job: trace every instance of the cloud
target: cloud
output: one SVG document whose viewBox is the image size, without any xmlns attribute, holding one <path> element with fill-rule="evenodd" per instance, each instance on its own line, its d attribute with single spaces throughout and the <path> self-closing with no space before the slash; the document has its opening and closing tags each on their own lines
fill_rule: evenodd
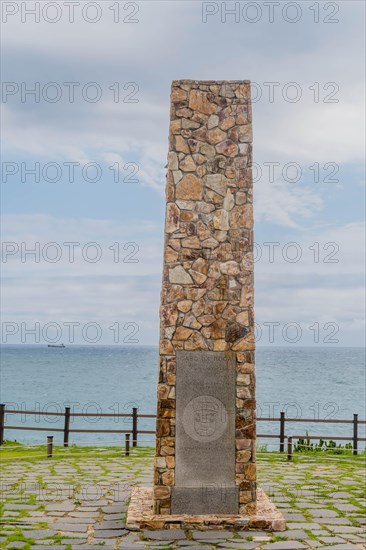
<svg viewBox="0 0 366 550">
<path fill-rule="evenodd" d="M 3 215 L 2 267 L 4 276 L 11 277 L 88 277 L 138 277 L 161 273 L 162 257 L 163 228 L 157 224 L 140 220 L 134 224 L 125 224 L 118 220 L 109 220 L 64 218 L 46 215 Z"/>
<path fill-rule="evenodd" d="M 317 194 L 307 189 L 302 189 L 287 183 L 273 183 L 266 181 L 255 184 L 255 212 L 257 221 L 268 221 L 279 225 L 293 228 L 300 227 L 301 222 L 309 218 L 321 209 L 322 205 L 322 200 Z"/>
<path fill-rule="evenodd" d="M 363 271 L 361 249 L 363 226 L 353 211 L 344 217 L 344 196 L 350 197 L 354 185 L 353 176 L 359 169 L 364 155 L 362 49 L 364 4 L 352 1 L 339 4 L 338 24 L 324 24 L 325 6 L 321 5 L 320 23 L 314 24 L 314 10 L 304 3 L 302 20 L 289 25 L 278 15 L 273 25 L 263 18 L 257 23 L 236 22 L 221 23 L 220 14 L 202 24 L 201 2 L 139 2 L 138 24 L 113 23 L 112 3 L 100 3 L 103 13 L 96 25 L 83 21 L 77 8 L 74 24 L 67 22 L 64 11 L 60 23 L 32 23 L 32 15 L 23 24 L 18 13 L 3 26 L 4 63 L 3 80 L 33 85 L 56 81 L 64 91 L 59 103 L 22 101 L 18 94 L 4 103 L 2 129 L 8 140 L 2 154 L 5 161 L 76 162 L 138 163 L 142 192 L 136 193 L 141 203 L 130 202 L 134 210 L 134 223 L 127 224 L 115 219 L 70 218 L 70 199 L 75 212 L 78 198 L 85 199 L 87 191 L 36 189 L 28 211 L 27 199 L 32 193 L 28 188 L 11 203 L 14 212 L 27 212 L 22 216 L 14 214 L 7 216 L 4 240 L 43 244 L 53 241 L 61 244 L 64 255 L 56 265 L 46 261 L 22 263 L 16 255 L 3 265 L 7 295 L 4 311 L 9 318 L 80 320 L 98 319 L 112 323 L 115 310 L 144 326 L 143 343 L 157 343 L 163 229 L 158 213 L 149 212 L 150 223 L 142 213 L 149 210 L 147 187 L 163 196 L 167 150 L 170 82 L 177 78 L 247 78 L 260 85 L 262 98 L 253 104 L 254 162 L 298 163 L 302 168 L 317 163 L 335 162 L 349 169 L 342 193 L 325 193 L 317 186 L 290 184 L 278 176 L 273 183 L 263 180 L 255 184 L 255 220 L 263 241 L 281 241 L 274 264 L 264 254 L 256 264 L 257 320 L 279 319 L 282 323 L 296 318 L 301 323 L 332 319 L 342 326 L 348 343 L 360 342 L 362 324 L 360 275 Z M 103 258 L 95 264 L 84 260 L 81 246 L 75 251 L 75 262 L 69 262 L 63 242 L 100 243 Z M 139 263 L 114 262 L 111 246 L 117 240 L 123 244 L 137 242 Z M 126 82 L 138 84 L 138 103 L 115 102 L 113 85 L 117 82 L 123 95 Z M 95 82 L 102 88 L 102 99 L 92 104 L 80 96 L 84 83 Z M 294 264 L 282 258 L 283 247 L 292 240 L 301 247 L 302 260 Z M 286 100 L 286 86 L 293 81 L 302 92 L 298 102 Z M 74 104 L 67 101 L 65 82 L 78 82 Z M 339 263 L 323 261 L 332 250 L 324 247 L 329 243 L 337 243 Z M 92 208 L 101 194 L 88 193 L 85 209 Z M 276 83 L 274 101 L 270 102 L 268 82 Z M 58 216 L 52 216 L 55 195 L 60 201 Z M 319 243 L 320 262 L 314 262 L 315 243 Z M 326 103 L 333 88 L 338 103 Z M 40 195 L 40 211 L 34 211 L 34 197 Z M 126 201 L 128 192 L 110 195 Z M 314 93 L 319 93 L 319 101 L 314 101 Z"/>
<path fill-rule="evenodd" d="M 39 241 L 41 253 L 39 263 L 31 254 L 23 264 L 20 253 L 10 257 L 7 263 L 3 263 L 3 318 L 5 322 L 48 323 L 78 322 L 82 324 L 97 322 L 104 328 L 104 343 L 112 343 L 112 332 L 108 327 L 116 323 L 136 322 L 140 328 L 140 343 L 149 344 L 158 342 L 158 311 L 160 299 L 162 258 L 162 226 L 142 221 L 135 226 L 114 220 L 70 219 L 43 215 L 5 216 L 6 231 L 3 241 L 24 242 L 29 250 Z M 362 223 L 353 223 L 338 227 L 327 227 L 315 233 L 300 233 L 295 240 L 293 236 L 271 243 L 269 239 L 262 242 L 256 239 L 255 281 L 256 285 L 256 320 L 259 325 L 270 322 L 280 323 L 280 331 L 287 323 L 299 323 L 308 339 L 305 343 L 311 345 L 312 326 L 317 322 L 322 329 L 324 339 L 331 331 L 330 322 L 339 327 L 340 344 L 360 344 L 363 340 L 363 290 L 364 256 L 361 252 L 366 226 Z M 133 240 L 140 245 L 136 255 L 139 263 L 114 262 L 114 251 L 109 248 L 114 243 L 116 234 L 120 237 L 122 258 L 134 251 L 130 249 L 124 251 L 122 245 Z M 49 242 L 59 242 L 63 257 L 54 265 L 43 258 L 42 252 Z M 91 242 L 98 242 L 103 255 L 97 263 L 86 261 L 83 251 L 93 256 L 94 248 L 88 250 L 84 247 Z M 68 261 L 68 248 L 62 244 L 69 241 L 81 243 L 75 250 L 75 262 Z M 287 343 L 282 338 L 278 345 Z M 299 255 L 298 262 L 291 261 Z"/>
<path fill-rule="evenodd" d="M 333 332 L 340 345 L 363 345 L 365 329 L 364 307 L 365 295 L 364 287 L 365 265 L 365 223 L 352 223 L 337 227 L 328 227 L 313 231 L 303 232 L 294 237 L 262 241 L 256 240 L 255 285 L 255 304 L 256 320 L 262 331 L 261 345 L 269 345 L 269 327 L 264 323 L 276 323 L 277 345 L 284 345 L 288 344 L 282 332 L 287 324 L 295 323 L 300 327 L 301 333 L 300 345 L 314 345 L 315 332 L 318 334 L 319 342 L 327 344 Z M 294 336 L 294 329 L 289 328 L 290 338 Z"/>
<path fill-rule="evenodd" d="M 358 39 L 355 28 L 360 22 L 363 9 L 357 2 L 347 2 L 347 14 L 341 9 L 339 25 L 312 24 L 313 13 L 306 8 L 303 19 L 296 25 L 286 24 L 280 16 L 271 26 L 264 17 L 258 24 L 230 24 L 223 24 L 217 16 L 206 24 L 202 24 L 200 3 L 174 2 L 174 6 L 144 2 L 139 4 L 139 24 L 112 24 L 113 11 L 102 2 L 103 16 L 95 26 L 77 17 L 71 25 L 64 16 L 58 24 L 32 23 L 32 17 L 23 25 L 18 17 L 10 17 L 4 30 L 6 50 L 5 80 L 24 82 L 31 87 L 37 80 L 41 85 L 54 80 L 63 88 L 62 100 L 54 105 L 45 101 L 21 103 L 17 95 L 4 105 L 4 126 L 8 139 L 8 149 L 19 154 L 46 155 L 52 160 L 62 159 L 85 161 L 99 155 L 122 154 L 125 159 L 136 154 L 147 172 L 145 183 L 160 191 L 162 186 L 156 183 L 166 159 L 169 109 L 169 88 L 172 79 L 185 77 L 202 78 L 249 78 L 260 86 L 262 97 L 253 107 L 254 114 L 255 158 L 257 162 L 269 161 L 309 163 L 316 162 L 362 162 L 364 148 L 363 117 L 363 85 L 359 49 L 362 31 Z M 115 103 L 110 88 L 117 81 L 124 96 L 123 85 L 132 81 L 139 85 L 137 104 Z M 83 84 L 97 81 L 103 92 L 102 101 L 93 104 L 80 100 Z M 296 103 L 286 102 L 286 85 L 294 81 L 301 91 L 301 99 Z M 64 82 L 79 82 L 74 105 L 67 102 Z M 270 103 L 268 82 L 276 82 L 274 103 Z M 296 50 L 287 47 L 286 37 L 296 37 Z M 26 68 L 19 58 L 19 51 L 27 56 Z M 328 83 L 334 81 L 339 90 L 332 95 L 333 87 Z M 328 97 L 337 99 L 338 103 L 325 103 Z M 189 41 L 182 26 L 189 29 Z M 314 102 L 317 93 L 320 100 Z"/>
<path fill-rule="evenodd" d="M 365 239 L 366 229 L 364 221 L 339 226 L 323 227 L 316 230 L 306 230 L 292 234 L 287 233 L 281 237 L 261 239 L 255 237 L 255 265 L 257 276 L 279 276 L 279 281 L 283 274 L 288 276 L 282 279 L 282 283 L 290 287 L 297 284 L 298 280 L 303 281 L 305 277 L 323 277 L 327 279 L 327 284 L 330 285 L 333 277 L 339 277 L 339 281 L 344 280 L 346 276 L 362 277 L 365 271 Z"/>
<path fill-rule="evenodd" d="M 98 344 L 136 344 L 157 343 L 157 336 L 160 278 L 148 277 L 102 277 L 39 278 L 25 279 L 12 278 L 4 280 L 3 290 L 2 343 L 47 343 L 61 331 L 59 340 L 65 343 L 73 343 L 70 325 L 74 324 L 75 343 L 97 343 L 90 341 L 99 335 Z M 47 329 L 48 322 L 56 325 Z M 129 341 L 129 336 L 138 342 Z"/>
<path fill-rule="evenodd" d="M 357 85 L 352 89 L 347 83 L 341 89 L 341 94 L 337 94 L 337 103 L 314 103 L 309 95 L 307 101 L 300 101 L 297 108 L 292 108 L 289 104 L 282 106 L 275 103 L 265 109 L 256 109 L 258 117 L 255 123 L 256 129 L 255 138 L 260 145 L 257 152 L 258 162 L 275 160 L 285 162 L 294 161 L 301 164 L 319 162 L 336 162 L 340 164 L 344 163 L 361 162 L 364 157 L 365 144 L 364 131 L 364 116 L 365 110 L 362 86 Z M 307 83 L 305 81 L 301 89 L 306 90 Z M 330 91 L 334 90 L 331 85 Z"/>
</svg>

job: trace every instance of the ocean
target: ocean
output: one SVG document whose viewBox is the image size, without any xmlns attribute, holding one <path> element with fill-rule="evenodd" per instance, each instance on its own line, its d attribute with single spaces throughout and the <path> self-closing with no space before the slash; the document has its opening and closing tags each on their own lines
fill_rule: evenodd
<svg viewBox="0 0 366 550">
<path fill-rule="evenodd" d="M 1 401 L 9 409 L 39 411 L 41 416 L 17 414 L 6 415 L 6 425 L 46 427 L 45 431 L 25 431 L 5 429 L 5 439 L 34 444 L 45 442 L 47 435 L 54 435 L 55 444 L 62 443 L 62 433 L 47 430 L 63 427 L 63 419 L 46 414 L 50 412 L 63 412 L 67 405 L 76 413 L 92 413 L 94 417 L 88 418 L 81 416 L 71 419 L 70 428 L 105 429 L 128 429 L 131 425 L 131 419 L 100 417 L 100 413 L 130 413 L 133 407 L 137 407 L 140 413 L 154 414 L 156 410 L 156 389 L 158 366 L 158 351 L 156 347 L 85 346 L 71 345 L 63 349 L 26 345 L 2 345 L 1 350 Z M 257 418 L 279 417 L 280 411 L 285 411 L 287 417 L 315 419 L 352 419 L 354 413 L 358 413 L 360 421 L 366 418 L 365 352 L 362 348 L 320 347 L 258 347 L 256 353 L 257 399 Z M 286 423 L 286 434 L 301 435 L 308 431 L 310 435 L 328 435 L 335 436 L 352 435 L 352 424 Z M 124 443 L 124 434 L 70 433 L 70 443 L 117 445 Z M 279 433 L 278 423 L 259 420 L 257 429 L 259 434 Z M 140 419 L 139 429 L 154 430 L 155 419 Z M 155 436 L 146 434 L 139 437 L 141 444 L 154 445 Z M 278 440 L 262 439 L 268 446 L 268 450 L 278 449 Z M 358 437 L 365 437 L 365 425 L 360 425 Z M 359 443 L 360 448 L 366 445 Z"/>
</svg>

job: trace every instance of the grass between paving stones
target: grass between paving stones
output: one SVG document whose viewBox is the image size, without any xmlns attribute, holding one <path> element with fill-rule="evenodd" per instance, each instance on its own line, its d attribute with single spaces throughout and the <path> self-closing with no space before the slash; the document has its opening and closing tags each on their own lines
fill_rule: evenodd
<svg viewBox="0 0 366 550">
<path fill-rule="evenodd" d="M 64 535 L 58 533 L 54 535 L 47 538 L 49 539 L 46 539 L 53 542 L 56 544 L 60 544 L 63 542 L 61 541 L 71 537 L 64 536 Z"/>
<path fill-rule="evenodd" d="M 0 461 L 4 460 L 3 464 L 12 459 L 17 460 L 26 460 L 27 462 L 40 461 L 44 460 L 48 461 L 67 458 L 91 458 L 91 456 L 100 455 L 107 458 L 124 458 L 131 462 L 136 454 L 140 458 L 149 457 L 154 450 L 150 447 L 140 447 L 131 449 L 131 453 L 129 457 L 125 457 L 124 452 L 124 448 L 120 446 L 103 447 L 89 446 L 78 446 L 74 444 L 67 447 L 58 446 L 54 445 L 52 459 L 47 458 L 47 445 L 28 446 L 12 441 L 6 441 L 0 448 Z M 100 466 L 107 474 L 109 471 L 106 467 Z M 51 473 L 57 474 L 54 466 Z"/>
<path fill-rule="evenodd" d="M 308 539 L 318 541 L 318 539 L 316 535 L 314 535 L 314 533 L 310 530 L 305 528 L 304 530 L 306 533 L 308 537 Z"/>
<path fill-rule="evenodd" d="M 96 447 L 98 446 L 79 446 L 72 444 L 68 447 L 54 445 L 53 450 L 53 459 L 57 459 L 69 457 L 77 458 L 86 457 L 90 458 L 93 455 L 100 455 L 107 458 L 125 458 L 129 461 L 137 456 L 140 458 L 151 458 L 154 452 L 154 447 L 139 446 L 130 448 L 130 457 L 125 457 L 124 452 L 124 447 L 120 446 Z M 40 460 L 49 460 L 46 455 L 47 443 L 35 446 L 29 446 L 13 441 L 5 441 L 0 448 L 0 460 L 11 459 L 26 459 L 27 461 Z M 296 464 L 304 462 L 324 463 L 325 464 L 329 461 L 335 460 L 340 464 L 351 469 L 360 464 L 364 464 L 366 456 L 364 452 L 355 456 L 351 454 L 341 455 L 329 451 L 322 453 L 320 452 L 315 455 L 309 454 L 294 454 L 291 463 Z M 264 451 L 258 450 L 257 455 L 258 461 L 264 460 L 268 463 L 276 463 L 286 461 L 286 453 L 280 453 L 277 451 Z M 57 474 L 54 466 L 50 466 L 50 473 Z M 109 474 L 109 469 L 104 465 L 99 466 Z M 342 477 L 346 477 L 347 473 L 345 470 Z M 310 477 L 309 472 L 304 475 Z"/>
<path fill-rule="evenodd" d="M 19 445 L 9 442 L 0 448 L 0 463 L 6 472 L 8 465 L 11 473 L 19 469 L 17 481 L 13 482 L 14 476 L 10 476 L 8 503 L 20 503 L 16 516 L 6 516 L 3 521 L 8 530 L 12 529 L 11 522 L 29 516 L 30 512 L 46 512 L 47 506 L 40 502 L 36 509 L 21 509 L 21 505 L 38 505 L 37 496 L 24 491 L 21 486 L 30 479 L 41 488 L 45 488 L 52 501 L 52 482 L 49 478 L 62 478 L 62 483 L 70 483 L 75 489 L 73 497 L 64 496 L 77 506 L 83 504 L 77 491 L 86 483 L 102 481 L 109 476 L 113 485 L 114 465 L 122 466 L 122 470 L 126 475 L 124 481 L 127 485 L 143 482 L 147 472 L 152 472 L 154 448 L 148 447 L 131 448 L 131 455 L 127 458 L 122 447 L 88 447 L 72 445 L 68 448 L 54 446 L 54 456 L 48 460 L 46 456 L 46 445 L 29 448 L 25 445 Z M 277 452 L 269 453 L 264 451 L 258 453 L 258 468 L 259 484 L 264 483 L 266 493 L 273 499 L 283 503 L 281 507 L 302 515 L 305 523 L 317 523 L 327 531 L 327 525 L 322 523 L 322 518 L 312 515 L 311 510 L 318 508 L 334 511 L 340 519 L 346 517 L 354 527 L 360 527 L 355 515 L 361 516 L 366 507 L 361 505 L 362 491 L 362 467 L 365 462 L 365 456 L 352 456 L 336 455 L 332 457 L 330 453 L 317 453 L 311 456 L 298 454 L 291 463 L 286 460 L 286 455 Z M 19 528 L 15 527 L 0 546 L 10 548 L 11 542 L 24 542 L 24 549 L 29 550 L 34 543 L 32 539 L 23 536 Z M 67 537 L 59 534 L 43 539 L 53 545 L 67 544 Z M 285 532 L 276 534 L 270 534 L 270 543 L 289 540 Z M 339 510 L 337 504 L 354 504 L 357 510 L 351 511 Z M 39 521 L 28 528 L 40 529 L 49 527 L 46 522 Z M 334 492 L 345 492 L 349 497 L 332 501 Z M 308 540 L 319 541 L 319 537 L 304 527 Z M 249 535 L 245 540 L 253 542 L 253 537 Z M 90 464 L 95 464 L 95 472 L 91 471 Z M 159 546 L 159 550 L 171 547 L 166 545 Z M 291 520 L 286 527 L 291 530 Z M 329 532 L 329 537 L 337 535 Z M 104 546 L 100 540 L 97 545 Z M 141 535 L 141 541 L 147 540 Z M 43 478 L 47 474 L 47 482 Z"/>
<path fill-rule="evenodd" d="M 14 510 L 14 516 L 3 517 L 4 502 L 0 503 L 0 509 L 3 527 L 12 533 L 4 533 L 6 539 L 0 543 L 0 547 L 11 548 L 11 542 L 24 542 L 24 550 L 29 550 L 35 541 L 24 536 L 19 528 L 11 524 L 30 516 L 30 509 L 22 509 L 22 505 L 37 505 L 37 495 L 25 493 L 27 471 L 34 471 L 34 465 L 39 464 L 44 474 L 46 465 L 47 478 L 61 476 L 58 465 L 62 466 L 66 465 L 72 468 L 68 478 L 74 489 L 76 495 L 82 485 L 94 478 L 96 482 L 111 473 L 111 470 L 99 461 L 105 457 L 113 463 L 123 464 L 134 473 L 134 479 L 138 471 L 144 472 L 144 468 L 151 466 L 152 449 L 141 447 L 132 451 L 130 457 L 125 457 L 122 447 L 111 447 L 106 450 L 95 447 L 84 447 L 70 446 L 69 448 L 55 447 L 53 457 L 49 459 L 46 457 L 45 446 L 41 445 L 32 448 L 12 442 L 8 442 L 0 448 L 0 465 L 5 472 L 8 467 L 20 466 L 18 481 L 7 484 L 8 495 L 6 499 L 7 503 L 19 504 L 19 509 Z M 83 467 L 84 463 L 88 464 L 88 463 L 95 458 L 101 471 L 92 477 Z M 31 483 L 36 485 L 39 490 L 47 490 L 51 481 L 45 482 L 42 475 L 34 475 Z M 64 544 L 68 537 L 61 534 L 57 534 L 52 537 L 46 537 L 46 541 L 53 545 Z M 48 527 L 48 523 L 43 521 L 33 522 L 29 529 L 42 529 Z M 41 503 L 33 511 L 46 512 L 46 504 Z M 77 497 L 73 502 L 77 506 L 83 504 Z M 52 492 L 48 490 L 49 502 L 52 502 Z M 103 546 L 106 542 L 100 541 L 96 545 Z M 125 519 L 126 514 L 121 514 L 121 520 Z"/>
<path fill-rule="evenodd" d="M 103 477 L 110 474 L 111 470 L 103 464 L 98 464 L 102 471 L 92 476 L 82 469 L 83 459 L 104 458 L 111 460 L 123 461 L 125 468 L 133 473 L 135 478 L 144 473 L 144 469 L 150 465 L 153 449 L 148 447 L 140 447 L 131 449 L 130 456 L 126 457 L 121 447 L 113 447 L 103 448 L 87 446 L 79 447 L 73 444 L 67 448 L 54 446 L 52 458 L 47 458 L 45 445 L 34 446 L 30 447 L 14 442 L 8 441 L 0 449 L 0 467 L 15 464 L 21 464 L 30 465 L 36 463 L 44 463 L 52 465 L 48 471 L 48 476 L 60 476 L 54 465 L 66 462 L 74 469 L 70 475 L 64 478 L 75 486 L 75 495 L 82 484 L 82 479 L 88 477 L 88 481 L 93 480 L 97 483 Z M 31 494 L 25 495 L 22 486 L 25 476 L 24 472 L 17 482 L 10 484 L 11 491 L 17 490 L 22 499 L 22 504 L 37 504 L 37 496 Z M 44 482 L 41 476 L 37 476 L 36 480 L 39 489 L 47 489 L 48 483 Z M 73 504 L 80 505 L 81 501 L 76 498 Z M 75 485 L 75 478 L 79 476 L 80 482 Z M 29 514 L 24 510 L 23 515 L 18 517 L 25 517 Z M 39 511 L 45 510 L 39 507 Z"/>
<path fill-rule="evenodd" d="M 20 529 L 15 529 L 13 533 L 13 534 L 8 536 L 6 541 L 0 543 L 0 547 L 10 546 L 11 548 L 11 542 L 24 542 L 25 544 L 24 549 L 26 550 L 30 549 L 32 544 L 35 544 L 35 539 L 29 538 L 30 537 L 25 537 Z"/>
<path fill-rule="evenodd" d="M 149 541 L 153 543 L 155 542 L 157 543 L 160 541 L 155 541 L 150 539 L 146 536 L 142 534 L 140 534 L 139 537 L 142 542 L 147 542 Z M 158 546 L 159 550 L 172 550 L 172 547 L 168 545 L 162 545 L 158 544 Z M 189 548 L 188 546 L 187 548 Z"/>
<path fill-rule="evenodd" d="M 282 534 L 277 535 L 275 534 L 270 534 L 271 538 L 270 543 L 279 542 L 288 540 L 288 537 L 286 535 Z"/>
</svg>

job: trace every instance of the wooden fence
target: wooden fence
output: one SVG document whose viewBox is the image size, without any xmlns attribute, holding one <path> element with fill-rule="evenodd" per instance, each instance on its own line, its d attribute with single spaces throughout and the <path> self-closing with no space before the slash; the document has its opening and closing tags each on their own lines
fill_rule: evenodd
<svg viewBox="0 0 366 550">
<path fill-rule="evenodd" d="M 155 430 L 138 430 L 138 419 L 151 419 L 156 418 L 156 414 L 139 414 L 137 408 L 132 408 L 132 413 L 81 413 L 71 412 L 70 407 L 66 407 L 64 413 L 56 412 L 45 412 L 35 411 L 6 409 L 6 405 L 0 404 L 0 446 L 4 441 L 4 434 L 5 430 L 27 430 L 36 431 L 59 432 L 63 432 L 63 443 L 64 447 L 68 447 L 70 433 L 107 433 L 132 435 L 132 446 L 136 448 L 139 434 L 155 434 Z M 358 414 L 354 414 L 352 420 L 328 419 L 294 418 L 285 417 L 285 413 L 281 412 L 279 418 L 263 417 L 257 418 L 257 421 L 275 422 L 279 423 L 279 434 L 257 434 L 257 438 L 270 438 L 279 439 L 279 451 L 284 452 L 286 439 L 291 441 L 295 439 L 345 441 L 352 442 L 353 455 L 358 455 L 358 442 L 365 442 L 366 438 L 358 437 L 358 429 L 359 425 L 366 424 L 366 420 L 358 420 Z M 301 435 L 291 434 L 286 434 L 286 423 L 290 422 L 303 423 L 321 423 L 348 424 L 352 425 L 352 433 L 348 436 Z M 86 429 L 70 428 L 70 419 L 76 417 L 94 417 L 102 418 L 106 417 L 123 418 L 131 418 L 131 429 Z M 11 425 L 5 424 L 5 415 L 18 415 L 20 414 L 25 415 L 39 415 L 64 417 L 64 424 L 63 428 L 57 428 L 48 426 L 42 427 Z M 128 436 L 125 441 L 131 441 Z"/>
</svg>

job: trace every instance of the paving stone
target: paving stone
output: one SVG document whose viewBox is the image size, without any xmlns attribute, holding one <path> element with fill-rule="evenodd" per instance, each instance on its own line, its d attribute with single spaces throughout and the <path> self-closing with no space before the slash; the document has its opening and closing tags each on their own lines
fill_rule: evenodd
<svg viewBox="0 0 366 550">
<path fill-rule="evenodd" d="M 140 537 L 140 533 L 133 532 L 129 532 L 129 534 L 125 536 L 124 536 L 122 540 L 124 544 L 133 544 L 137 542 L 141 542 Z"/>
<path fill-rule="evenodd" d="M 75 505 L 74 505 L 70 503 L 58 503 L 54 504 L 47 504 L 45 508 L 47 512 L 48 511 L 52 511 L 63 512 L 72 511 L 75 509 Z"/>
<path fill-rule="evenodd" d="M 352 497 L 352 494 L 347 492 L 341 491 L 337 491 L 339 492 L 331 493 L 332 498 L 336 499 L 340 498 L 341 499 L 347 499 Z"/>
<path fill-rule="evenodd" d="M 53 524 L 52 525 L 58 530 L 56 531 L 78 532 L 82 533 L 87 531 L 87 524 L 81 524 L 79 523 L 77 524 L 58 522 Z"/>
<path fill-rule="evenodd" d="M 164 550 L 167 548 L 173 548 L 172 545 L 173 544 L 172 542 L 162 541 L 154 541 L 156 542 L 151 542 L 146 544 L 146 548 L 152 549 L 156 549 L 158 550 L 163 548 Z"/>
<path fill-rule="evenodd" d="M 347 525 L 340 525 L 338 526 L 332 525 L 328 527 L 332 532 L 341 533 L 355 533 L 353 534 L 365 532 L 364 531 L 362 527 L 355 527 Z"/>
<path fill-rule="evenodd" d="M 296 505 L 298 508 L 313 509 L 318 508 L 322 508 L 323 506 L 323 504 L 316 504 L 312 502 L 308 502 L 300 501 L 301 502 L 297 502 Z"/>
<path fill-rule="evenodd" d="M 303 514 L 297 513 L 286 513 L 286 512 L 283 514 L 286 520 L 291 522 L 292 521 L 296 521 L 298 522 L 305 521 L 305 516 L 304 518 Z"/>
<path fill-rule="evenodd" d="M 136 550 L 140 548 L 143 549 L 147 548 L 147 546 L 143 543 L 142 542 L 133 544 L 134 545 L 130 544 L 125 545 L 123 541 L 122 542 L 119 547 L 120 548 L 124 550 Z M 101 550 L 101 548 L 99 545 L 99 550 Z"/>
<path fill-rule="evenodd" d="M 204 543 L 208 543 L 216 548 L 216 547 L 220 546 L 220 548 L 229 545 L 229 541 L 225 539 L 197 539 L 195 540 L 196 544 Z"/>
<path fill-rule="evenodd" d="M 68 514 L 68 517 L 79 518 L 94 518 L 99 516 L 99 511 L 97 510 L 95 511 L 82 512 L 78 511 L 73 511 Z"/>
<path fill-rule="evenodd" d="M 272 537 L 267 535 L 267 536 L 258 537 L 254 537 L 254 541 L 260 543 L 270 542 Z"/>
<path fill-rule="evenodd" d="M 303 522 L 295 522 L 291 523 L 291 528 L 294 529 L 305 529 L 310 530 L 317 529 L 321 529 L 321 525 L 317 524 L 319 523 Z"/>
<path fill-rule="evenodd" d="M 197 541 L 189 540 L 180 540 L 182 541 L 177 541 L 177 547 L 183 548 L 188 546 L 189 550 L 191 550 L 193 545 L 194 546 L 197 548 Z M 202 545 L 200 545 L 199 548 L 210 548 L 210 547 Z"/>
<path fill-rule="evenodd" d="M 50 537 L 54 536 L 56 534 L 56 530 L 46 529 L 36 529 L 34 530 L 24 530 L 22 531 L 24 536 L 28 538 L 39 539 Z"/>
<path fill-rule="evenodd" d="M 332 546 L 327 545 L 326 547 L 320 547 L 323 548 L 329 549 L 346 550 L 357 550 L 357 546 L 347 543 L 343 543 L 345 544 L 341 544 L 331 545 Z"/>
<path fill-rule="evenodd" d="M 70 544 L 74 545 L 75 544 L 80 545 L 80 539 L 76 538 L 72 539 L 73 538 L 66 538 L 61 540 L 61 544 L 66 544 L 64 545 Z"/>
<path fill-rule="evenodd" d="M 96 521 L 92 518 L 77 518 L 71 517 L 67 516 L 59 517 L 56 521 L 57 525 L 60 525 L 64 523 L 71 524 L 83 525 L 87 525 Z"/>
<path fill-rule="evenodd" d="M 259 537 L 268 536 L 268 532 L 267 534 L 266 531 L 238 531 L 236 534 L 245 539 L 249 537 L 254 537 L 252 538 Z"/>
<path fill-rule="evenodd" d="M 362 542 L 366 541 L 366 533 L 364 530 L 364 532 L 357 535 L 351 534 L 347 534 L 341 535 L 348 541 L 354 541 L 352 540 L 358 541 L 362 541 Z"/>
<path fill-rule="evenodd" d="M 316 529 L 318 530 L 313 530 L 311 531 L 312 535 L 316 536 L 317 537 L 330 536 L 332 533 L 327 530 L 323 529 Z"/>
<path fill-rule="evenodd" d="M 349 519 L 342 517 L 339 517 L 335 518 L 321 518 L 321 524 L 326 525 L 350 525 L 351 523 Z"/>
<path fill-rule="evenodd" d="M 229 548 L 227 549 L 233 548 L 233 549 L 237 548 L 241 550 L 253 550 L 259 547 L 257 542 L 251 542 L 243 543 L 242 541 L 240 542 L 229 541 L 229 542 L 221 544 L 218 545 L 219 548 Z M 202 547 L 197 547 L 200 548 Z"/>
<path fill-rule="evenodd" d="M 107 506 L 103 506 L 102 508 L 102 511 L 107 514 L 109 514 L 122 513 L 126 511 L 126 506 L 122 505 L 111 505 Z"/>
<path fill-rule="evenodd" d="M 85 500 L 82 498 L 81 498 L 83 506 L 84 507 L 88 508 L 89 507 L 93 508 L 95 507 L 99 508 L 98 507 L 106 506 L 108 503 L 108 501 L 106 500 L 95 500 L 91 499 L 89 500 Z"/>
<path fill-rule="evenodd" d="M 364 549 L 362 550 L 366 550 L 366 541 L 365 537 L 355 538 L 349 538 L 347 535 L 347 538 L 345 538 L 346 541 L 352 543 L 352 542 L 357 543 L 362 546 L 360 547 Z"/>
<path fill-rule="evenodd" d="M 326 536 L 324 537 L 320 537 L 320 540 L 325 544 L 332 544 L 343 543 L 345 542 L 344 539 L 336 536 L 331 537 L 331 536 L 326 537 Z"/>
<path fill-rule="evenodd" d="M 53 540 L 51 539 L 36 539 L 35 542 L 36 545 L 41 545 L 43 546 L 53 544 Z"/>
<path fill-rule="evenodd" d="M 297 541 L 279 541 L 269 544 L 266 545 L 262 548 L 265 550 L 300 550 L 305 549 L 308 547 L 307 546 Z"/>
<path fill-rule="evenodd" d="M 21 523 L 28 526 L 27 527 L 32 524 L 37 524 L 40 522 L 40 518 L 36 517 L 30 518 L 32 517 L 24 517 L 16 521 L 17 525 L 19 523 Z M 45 520 L 43 521 L 46 521 L 46 517 Z"/>
<path fill-rule="evenodd" d="M 308 510 L 308 511 L 313 517 L 320 518 L 331 518 L 338 517 L 338 515 L 335 511 L 326 509 L 315 509 L 311 510 Z"/>
<path fill-rule="evenodd" d="M 106 521 L 124 521 L 125 517 L 125 513 L 120 513 L 116 514 L 109 514 L 105 515 L 103 519 Z M 99 513 L 98 514 L 99 516 Z"/>
<path fill-rule="evenodd" d="M 37 510 L 38 506 L 39 505 L 34 505 L 19 503 L 5 503 L 4 508 L 6 510 L 20 510 L 18 511 L 27 510 Z"/>
<path fill-rule="evenodd" d="M 338 509 L 342 511 L 355 511 L 360 512 L 360 508 L 352 504 L 348 504 L 336 503 L 333 505 Z"/>
<path fill-rule="evenodd" d="M 15 548 L 20 549 L 18 548 L 22 548 L 28 543 L 26 543 L 22 541 L 12 541 L 14 542 L 10 542 L 7 546 L 7 548 L 12 549 L 10 548 Z"/>
<path fill-rule="evenodd" d="M 192 535 L 193 539 L 197 540 L 210 541 L 226 539 L 229 539 L 233 537 L 233 532 L 225 531 L 213 530 L 210 530 L 206 531 L 192 531 Z"/>
<path fill-rule="evenodd" d="M 304 530 L 296 529 L 298 530 L 289 529 L 285 531 L 277 534 L 279 534 L 285 536 L 289 539 L 305 539 L 309 536 L 308 535 Z M 288 524 L 287 527 L 291 527 L 291 524 Z"/>
<path fill-rule="evenodd" d="M 148 530 L 143 531 L 143 535 L 149 539 L 165 541 L 172 540 L 181 540 L 186 539 L 185 532 L 181 529 L 171 529 L 169 530 L 162 530 L 146 531 Z"/>
<path fill-rule="evenodd" d="M 106 520 L 108 521 L 103 521 L 99 523 L 95 523 L 93 528 L 97 530 L 102 529 L 106 530 L 111 529 L 121 529 L 125 528 L 125 523 L 121 520 L 116 521 L 112 521 Z"/>
<path fill-rule="evenodd" d="M 119 537 L 124 535 L 128 533 L 128 531 L 123 529 L 115 529 L 113 530 L 100 530 L 94 531 L 94 537 L 95 539 L 112 538 Z"/>
</svg>

